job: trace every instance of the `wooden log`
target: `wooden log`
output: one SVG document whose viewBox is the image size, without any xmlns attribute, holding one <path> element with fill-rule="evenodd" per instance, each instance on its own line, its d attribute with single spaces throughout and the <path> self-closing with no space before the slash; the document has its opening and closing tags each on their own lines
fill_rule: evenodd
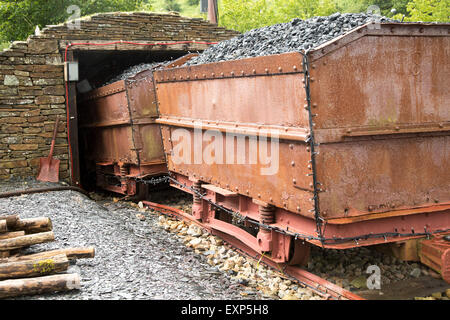
<svg viewBox="0 0 450 320">
<path fill-rule="evenodd" d="M 34 218 L 18 219 L 18 220 L 14 226 L 10 228 L 11 230 L 18 231 L 25 231 L 27 235 L 28 234 L 32 234 L 36 233 L 52 231 L 52 223 L 50 219 L 46 217 L 36 217 L 38 218 Z"/>
<path fill-rule="evenodd" d="M 9 279 L 20 278 L 33 277 L 47 275 L 56 273 L 66 271 L 69 265 L 69 261 L 65 255 L 61 254 L 51 258 L 47 258 L 23 261 L 12 262 L 0 264 L 0 280 Z"/>
<path fill-rule="evenodd" d="M 15 225 L 19 219 L 18 215 L 3 215 L 5 216 L 0 216 L 0 220 L 6 220 L 7 226 L 10 229 L 12 229 Z"/>
<path fill-rule="evenodd" d="M 79 259 L 86 258 L 93 258 L 95 255 L 95 247 L 89 247 L 85 248 L 75 248 L 59 249 L 48 251 L 27 255 L 17 256 L 1 259 L 0 258 L 0 263 L 22 261 L 39 259 L 50 258 L 58 255 L 65 254 L 69 260 Z"/>
<path fill-rule="evenodd" d="M 6 239 L 13 238 L 20 236 L 24 236 L 25 234 L 25 232 L 23 231 L 14 231 L 12 232 L 1 233 L 0 236 L 0 240 Z"/>
<path fill-rule="evenodd" d="M 4 233 L 8 231 L 6 220 L 0 220 L 0 234 Z"/>
<path fill-rule="evenodd" d="M 54 235 L 52 231 L 46 232 L 28 235 L 22 236 L 17 237 L 8 239 L 0 240 L 0 251 L 7 251 L 31 245 L 48 242 L 54 241 Z"/>
<path fill-rule="evenodd" d="M 77 274 L 62 274 L 60 275 L 55 275 L 24 279 L 6 280 L 0 282 L 0 298 L 10 298 L 19 296 L 40 294 L 47 293 L 68 291 L 76 289 L 80 289 L 80 276 Z"/>
</svg>

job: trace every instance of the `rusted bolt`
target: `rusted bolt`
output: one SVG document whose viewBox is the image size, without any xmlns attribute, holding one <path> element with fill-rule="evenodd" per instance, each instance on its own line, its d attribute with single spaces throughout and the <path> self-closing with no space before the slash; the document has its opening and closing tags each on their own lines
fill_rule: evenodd
<svg viewBox="0 0 450 320">
<path fill-rule="evenodd" d="M 310 152 L 310 147 L 306 147 L 306 151 L 309 152 Z"/>
<path fill-rule="evenodd" d="M 294 71 L 297 71 L 297 66 L 294 65 L 293 68 Z"/>
<path fill-rule="evenodd" d="M 295 162 L 293 160 L 291 163 L 292 168 L 293 167 L 295 166 Z"/>
<path fill-rule="evenodd" d="M 294 147 L 294 145 L 293 144 L 289 144 L 289 147 L 292 151 Z"/>
<path fill-rule="evenodd" d="M 301 207 L 299 206 L 297 206 L 296 209 L 299 213 L 301 211 Z"/>
<path fill-rule="evenodd" d="M 292 180 L 293 184 L 296 184 L 296 179 L 294 179 Z"/>
<path fill-rule="evenodd" d="M 279 67 L 278 70 L 280 72 L 282 72 L 282 67 Z"/>
<path fill-rule="evenodd" d="M 268 73 L 269 71 L 269 69 L 267 68 L 265 68 L 265 72 Z"/>
</svg>

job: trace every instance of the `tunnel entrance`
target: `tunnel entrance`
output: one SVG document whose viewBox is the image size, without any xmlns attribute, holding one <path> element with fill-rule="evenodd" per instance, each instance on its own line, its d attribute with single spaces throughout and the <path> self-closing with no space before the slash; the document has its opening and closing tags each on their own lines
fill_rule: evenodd
<svg viewBox="0 0 450 320">
<path fill-rule="evenodd" d="M 189 53 L 181 50 L 159 51 L 106 51 L 74 50 L 69 57 L 68 61 L 78 61 L 78 82 L 68 82 L 69 117 L 72 160 L 72 182 L 90 192 L 99 188 L 127 195 L 149 192 L 141 189 L 131 180 L 125 181 L 124 176 L 138 177 L 165 172 L 166 168 L 160 130 L 154 121 L 158 117 L 156 99 L 153 84 L 153 76 L 151 71 L 140 72 L 136 77 L 125 81 L 115 81 L 125 70 L 138 65 L 172 61 Z"/>
</svg>

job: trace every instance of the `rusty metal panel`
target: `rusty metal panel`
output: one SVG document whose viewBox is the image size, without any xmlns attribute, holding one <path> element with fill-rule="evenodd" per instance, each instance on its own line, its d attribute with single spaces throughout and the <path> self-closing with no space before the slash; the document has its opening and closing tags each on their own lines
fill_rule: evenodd
<svg viewBox="0 0 450 320">
<path fill-rule="evenodd" d="M 383 139 L 326 144 L 320 146 L 320 152 L 317 158 L 318 167 L 317 171 L 318 179 L 322 185 L 322 191 L 319 197 L 321 214 L 328 218 L 347 217 L 385 212 L 405 208 L 410 208 L 424 206 L 432 206 L 438 203 L 450 203 L 450 136 L 420 138 L 416 137 Z"/>
<path fill-rule="evenodd" d="M 302 214 L 312 217 L 312 180 L 308 166 L 310 158 L 306 141 L 309 133 L 307 113 L 303 107 L 305 103 L 305 92 L 303 86 L 302 57 L 298 52 L 280 55 L 226 62 L 160 71 L 155 73 L 160 116 L 157 122 L 161 124 L 169 170 L 205 181 L 230 191 L 239 193 Z M 257 160 L 251 161 L 250 144 L 264 137 L 266 131 L 276 135 L 279 139 L 277 154 L 278 166 L 276 172 L 266 175 L 261 173 L 268 167 Z M 194 157 L 212 145 L 204 140 L 195 147 L 195 130 L 199 131 L 204 137 L 205 133 L 217 134 L 221 146 L 222 162 L 206 163 L 203 156 L 198 163 Z M 235 135 L 232 154 L 241 155 L 237 152 L 238 136 L 246 141 L 241 161 L 234 157 L 230 162 L 226 158 L 229 143 L 226 134 Z M 183 148 L 179 144 L 184 146 L 189 157 L 180 163 L 174 160 L 174 151 Z M 173 134 L 178 130 L 186 130 L 186 140 L 176 140 Z M 268 150 L 272 146 L 270 142 L 274 135 L 269 134 Z"/>
<path fill-rule="evenodd" d="M 310 73 L 311 79 L 310 87 L 315 126 L 314 132 L 317 143 L 321 143 L 317 157 L 317 177 L 322 185 L 319 201 L 321 214 L 329 219 L 374 214 L 405 208 L 414 208 L 450 202 L 450 92 L 447 87 L 450 80 L 450 26 L 417 26 L 381 25 L 380 29 L 366 31 L 336 41 L 313 53 Z"/>
<path fill-rule="evenodd" d="M 312 178 L 306 175 L 311 171 L 307 168 L 310 157 L 306 144 L 296 144 L 283 141 L 279 141 L 279 166 L 277 171 L 270 175 L 261 174 L 272 171 L 270 167 L 258 161 L 252 162 L 249 158 L 249 153 L 246 154 L 244 159 L 233 158 L 231 161 L 226 159 L 228 141 L 223 136 L 223 163 L 207 163 L 203 161 L 196 164 L 194 144 L 186 141 L 194 141 L 194 130 L 187 128 L 181 128 L 188 133 L 185 139 L 174 141 L 172 132 L 180 128 L 173 126 L 161 125 L 164 139 L 164 147 L 166 151 L 169 170 L 213 184 L 221 188 L 272 204 L 278 207 L 311 217 L 314 215 L 309 211 L 313 208 L 312 195 Z M 181 149 L 180 145 L 187 146 L 186 150 L 190 157 L 177 162 L 175 155 L 177 148 Z M 248 136 L 245 139 L 245 150 L 250 151 L 250 139 L 256 139 Z M 201 149 L 207 151 L 211 143 L 203 141 Z M 234 143 L 235 151 L 239 143 L 235 138 Z M 267 147 L 270 151 L 270 140 Z"/>
<path fill-rule="evenodd" d="M 311 77 L 311 95 L 317 116 L 315 120 L 318 135 L 323 135 L 322 142 L 364 132 L 395 133 L 446 131 L 450 131 L 450 91 L 447 86 L 450 79 L 450 37 L 388 36 L 372 36 L 368 35 L 357 40 L 312 62 Z"/>
<path fill-rule="evenodd" d="M 277 125 L 291 127 L 303 127 L 307 125 L 307 114 L 302 107 L 305 103 L 301 69 L 302 61 L 301 55 L 297 53 L 288 54 L 227 62 L 223 62 L 184 68 L 177 68 L 155 72 L 155 76 L 158 92 L 159 109 L 161 116 L 172 116 L 190 119 L 268 125 Z"/>
<path fill-rule="evenodd" d="M 154 88 L 152 70 L 146 70 L 133 77 L 94 90 L 83 97 L 80 109 L 80 126 L 85 132 L 86 158 L 99 163 L 142 165 L 159 164 L 166 162 L 163 150 L 159 125 L 155 123 L 155 119 L 158 115 L 157 106 Z"/>
</svg>

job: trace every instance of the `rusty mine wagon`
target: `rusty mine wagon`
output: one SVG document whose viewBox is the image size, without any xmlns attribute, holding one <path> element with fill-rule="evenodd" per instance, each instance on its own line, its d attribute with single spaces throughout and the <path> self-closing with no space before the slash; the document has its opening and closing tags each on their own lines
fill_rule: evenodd
<svg viewBox="0 0 450 320">
<path fill-rule="evenodd" d="M 450 280 L 450 249 L 442 238 L 450 229 L 450 48 L 450 29 L 448 25 L 387 23 L 376 26 L 365 25 L 307 52 L 297 52 L 156 71 L 154 75 L 160 116 L 156 121 L 160 126 L 172 185 L 194 194 L 193 219 L 229 242 L 255 255 L 263 254 L 268 263 L 285 265 L 287 273 L 291 264 L 304 263 L 309 255 L 310 244 L 326 248 L 341 249 L 396 242 L 400 247 L 412 239 L 422 239 L 418 259 L 441 272 L 444 279 Z"/>
</svg>

